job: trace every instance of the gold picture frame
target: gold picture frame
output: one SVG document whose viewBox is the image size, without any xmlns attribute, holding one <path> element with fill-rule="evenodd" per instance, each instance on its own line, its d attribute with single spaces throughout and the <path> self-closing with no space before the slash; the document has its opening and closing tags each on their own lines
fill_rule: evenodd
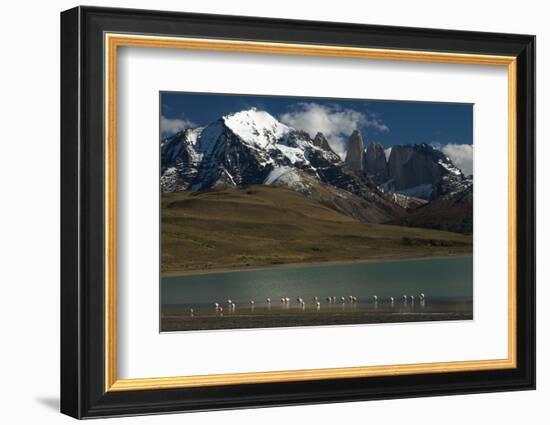
<svg viewBox="0 0 550 425">
<path fill-rule="evenodd" d="M 106 273 L 105 278 L 105 336 L 105 391 L 143 390 L 261 383 L 401 375 L 424 373 L 457 372 L 504 369 L 516 367 L 516 263 L 516 167 L 516 134 L 515 129 L 516 107 L 516 57 L 503 56 L 399 50 L 272 43 L 259 42 L 151 36 L 107 33 L 105 37 L 105 70 L 107 83 L 105 87 L 106 111 L 105 147 L 107 168 L 105 194 L 106 215 L 105 252 Z M 383 60 L 495 66 L 506 67 L 508 75 L 508 227 L 509 232 L 508 249 L 508 357 L 503 359 L 355 367 L 225 374 L 132 379 L 117 379 L 116 370 L 116 167 L 116 146 L 117 52 L 119 47 L 141 47 L 270 54 L 336 57 L 363 60 Z"/>
</svg>

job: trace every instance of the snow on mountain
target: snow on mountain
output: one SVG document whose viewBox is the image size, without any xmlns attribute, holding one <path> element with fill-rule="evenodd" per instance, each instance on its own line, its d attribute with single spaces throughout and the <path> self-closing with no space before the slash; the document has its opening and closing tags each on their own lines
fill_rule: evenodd
<svg viewBox="0 0 550 425">
<path fill-rule="evenodd" d="M 462 171 L 457 167 L 452 164 L 451 160 L 450 160 L 447 156 L 446 161 L 440 160 L 438 160 L 438 164 L 440 165 L 448 171 L 456 175 L 461 175 Z"/>
<path fill-rule="evenodd" d="M 308 180 L 313 178 L 307 179 L 300 171 L 292 167 L 284 166 L 277 167 L 272 170 L 264 182 L 265 185 L 282 186 L 305 194 L 309 194 L 312 186 Z"/>
<path fill-rule="evenodd" d="M 424 199 L 406 195 L 401 193 L 391 193 L 390 195 L 395 203 L 406 209 L 412 209 L 417 208 L 428 203 L 429 202 Z"/>
<path fill-rule="evenodd" d="M 267 147 L 276 143 L 285 135 L 294 130 L 280 122 L 268 113 L 264 111 L 259 111 L 255 108 L 242 111 L 222 117 L 226 126 L 233 131 L 233 133 L 241 138 L 244 142 L 262 149 L 266 149 Z"/>
<path fill-rule="evenodd" d="M 271 171 L 267 177 L 264 182 L 264 184 L 269 185 L 273 184 L 274 183 L 283 175 L 291 171 L 292 169 L 291 167 L 285 166 L 279 166 L 281 167 L 276 167 Z"/>
</svg>

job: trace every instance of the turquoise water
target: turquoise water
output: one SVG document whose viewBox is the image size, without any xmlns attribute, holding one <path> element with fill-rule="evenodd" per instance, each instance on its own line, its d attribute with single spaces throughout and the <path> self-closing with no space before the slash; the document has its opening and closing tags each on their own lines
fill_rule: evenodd
<svg viewBox="0 0 550 425">
<path fill-rule="evenodd" d="M 211 308 L 214 302 L 225 303 L 229 299 L 239 307 L 249 306 L 252 299 L 257 307 L 266 306 L 266 297 L 271 298 L 271 306 L 280 307 L 280 297 L 290 297 L 292 305 L 297 305 L 296 298 L 301 297 L 308 303 L 312 303 L 314 297 L 318 297 L 323 305 L 327 304 L 326 297 L 336 296 L 339 304 L 341 297 L 357 296 L 357 306 L 372 303 L 373 295 L 377 296 L 380 304 L 389 302 L 389 297 L 394 297 L 396 302 L 401 302 L 404 294 L 417 298 L 420 293 L 426 294 L 426 304 L 435 303 L 471 303 L 473 296 L 473 260 L 471 256 L 417 260 L 406 260 L 371 263 L 311 266 L 296 268 L 283 268 L 214 273 L 167 277 L 161 278 L 161 303 L 163 309 L 184 308 Z"/>
</svg>

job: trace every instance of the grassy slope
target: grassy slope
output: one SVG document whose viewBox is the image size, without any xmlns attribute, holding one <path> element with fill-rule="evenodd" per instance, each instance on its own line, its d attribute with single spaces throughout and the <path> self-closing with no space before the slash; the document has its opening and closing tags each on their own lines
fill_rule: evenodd
<svg viewBox="0 0 550 425">
<path fill-rule="evenodd" d="M 274 266 L 278 264 L 365 260 L 373 259 L 436 256 L 471 253 L 472 247 L 472 237 L 434 230 L 375 224 L 367 224 L 346 216 L 307 198 L 302 194 L 287 189 L 265 186 L 255 186 L 246 189 L 199 193 L 176 193 L 164 195 L 162 199 L 162 272 L 168 272 Z"/>
</svg>

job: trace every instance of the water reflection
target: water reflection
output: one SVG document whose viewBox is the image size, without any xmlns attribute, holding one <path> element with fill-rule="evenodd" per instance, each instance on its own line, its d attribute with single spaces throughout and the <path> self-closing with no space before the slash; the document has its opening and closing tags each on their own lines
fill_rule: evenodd
<svg viewBox="0 0 550 425">
<path fill-rule="evenodd" d="M 399 315 L 430 314 L 434 315 L 458 312 L 472 312 L 473 278 L 472 257 L 453 258 L 343 265 L 314 266 L 299 268 L 258 270 L 166 277 L 161 280 L 162 316 L 178 315 L 197 319 L 207 317 L 223 317 L 236 319 L 246 316 L 308 314 L 314 315 L 341 314 L 383 315 L 392 314 L 398 322 Z"/>
</svg>

